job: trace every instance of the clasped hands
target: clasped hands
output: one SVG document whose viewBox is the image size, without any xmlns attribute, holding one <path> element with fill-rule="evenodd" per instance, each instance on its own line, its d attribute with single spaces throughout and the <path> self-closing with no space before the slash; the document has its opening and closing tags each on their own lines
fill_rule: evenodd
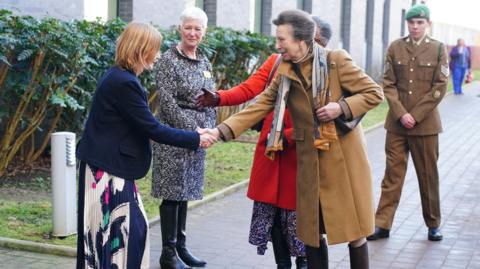
<svg viewBox="0 0 480 269">
<path fill-rule="evenodd" d="M 407 113 L 400 117 L 400 121 L 403 126 L 408 129 L 412 129 L 414 128 L 416 124 L 416 120 L 414 118 L 410 113 Z"/>
<path fill-rule="evenodd" d="M 195 130 L 199 133 L 200 137 L 200 147 L 204 148 L 205 149 L 216 143 L 219 139 L 220 137 L 220 133 L 218 129 L 216 128 L 198 128 Z"/>
</svg>

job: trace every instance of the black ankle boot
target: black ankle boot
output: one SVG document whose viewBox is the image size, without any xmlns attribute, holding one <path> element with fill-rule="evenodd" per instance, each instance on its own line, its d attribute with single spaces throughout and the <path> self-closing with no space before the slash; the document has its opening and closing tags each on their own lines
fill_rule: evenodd
<svg viewBox="0 0 480 269">
<path fill-rule="evenodd" d="M 307 266 L 307 258 L 305 257 L 296 257 L 295 261 L 296 267 L 296 269 L 305 269 L 309 268 Z"/>
<path fill-rule="evenodd" d="M 273 250 L 274 252 L 275 261 L 277 265 L 277 269 L 290 269 L 292 265 L 291 260 L 289 248 L 285 237 L 282 232 L 280 221 L 280 212 L 278 209 L 274 219 L 271 233 Z"/>
<path fill-rule="evenodd" d="M 320 241 L 320 252 L 321 268 L 324 269 L 328 269 L 329 264 L 328 253 L 328 249 L 327 242 L 325 238 L 322 238 Z"/>
<path fill-rule="evenodd" d="M 349 243 L 350 264 L 351 269 L 369 269 L 369 265 L 368 246 L 366 241 L 364 244 L 359 247 L 352 247 Z"/>
<path fill-rule="evenodd" d="M 328 269 L 328 249 L 325 237 L 320 240 L 320 247 L 318 248 L 314 247 L 306 246 L 307 262 L 307 268 L 310 269 Z"/>
<path fill-rule="evenodd" d="M 176 251 L 177 235 L 178 208 L 178 204 L 174 202 L 168 201 L 170 202 L 162 202 L 160 209 L 160 217 L 162 240 L 162 251 L 159 262 L 161 269 L 189 269 L 178 256 Z"/>
<path fill-rule="evenodd" d="M 200 260 L 202 259 L 197 258 L 193 255 L 191 253 L 186 246 L 186 222 L 188 205 L 186 200 L 179 203 L 178 216 L 178 223 L 177 238 L 176 249 L 179 256 L 188 266 L 195 267 L 205 267 L 206 261 Z"/>
</svg>

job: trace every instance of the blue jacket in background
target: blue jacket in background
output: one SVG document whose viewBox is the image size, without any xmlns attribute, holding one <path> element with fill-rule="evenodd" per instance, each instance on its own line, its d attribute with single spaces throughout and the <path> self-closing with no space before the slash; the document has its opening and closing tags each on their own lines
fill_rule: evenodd
<svg viewBox="0 0 480 269">
<path fill-rule="evenodd" d="M 462 56 L 464 56 L 459 52 L 459 48 L 458 46 L 454 46 L 450 52 L 450 61 L 449 66 L 452 71 L 456 66 L 458 66 Z M 461 67 L 467 67 L 465 68 L 470 69 L 471 67 L 471 52 L 470 48 L 465 46 L 464 48 L 464 52 L 462 53 L 466 54 L 464 65 L 464 66 Z"/>
<path fill-rule="evenodd" d="M 150 138 L 156 142 L 195 150 L 199 147 L 200 139 L 199 134 L 194 131 L 186 131 L 168 127 L 159 123 L 152 114 L 148 106 L 146 93 L 134 73 L 112 66 L 98 82 L 90 113 L 86 122 L 82 137 L 77 146 L 77 158 L 120 178 L 133 180 L 143 178 L 149 170 L 152 156 Z"/>
</svg>

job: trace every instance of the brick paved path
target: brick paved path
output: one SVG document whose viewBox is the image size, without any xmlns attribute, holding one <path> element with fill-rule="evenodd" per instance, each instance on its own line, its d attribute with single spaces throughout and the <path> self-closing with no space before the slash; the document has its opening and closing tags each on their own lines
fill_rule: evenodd
<svg viewBox="0 0 480 269">
<path fill-rule="evenodd" d="M 412 163 L 410 163 L 400 205 L 394 220 L 394 225 L 389 239 L 369 243 L 371 268 L 472 268 L 480 269 L 480 96 L 480 81 L 465 91 L 465 95 L 447 97 L 440 106 L 445 130 L 440 137 L 440 185 L 444 240 L 439 242 L 431 242 L 427 240 L 427 230 L 423 222 L 418 185 Z M 228 268 L 275 268 L 272 250 L 268 249 L 265 256 L 258 256 L 254 247 L 247 243 L 252 202 L 245 197 L 246 189 L 220 200 L 190 211 L 187 225 L 188 243 L 194 253 L 208 261 L 207 269 Z M 67 258 L 0 249 L 0 268 L 73 268 L 74 260 Z M 380 184 L 385 167 L 384 145 L 385 131 L 381 128 L 367 134 L 368 149 L 374 178 L 374 188 L 377 203 L 380 192 Z M 348 250 L 346 243 L 329 247 L 330 259 L 330 268 L 349 268 Z M 151 269 L 159 269 L 158 260 L 161 249 L 160 227 L 156 224 L 151 231 Z"/>
</svg>

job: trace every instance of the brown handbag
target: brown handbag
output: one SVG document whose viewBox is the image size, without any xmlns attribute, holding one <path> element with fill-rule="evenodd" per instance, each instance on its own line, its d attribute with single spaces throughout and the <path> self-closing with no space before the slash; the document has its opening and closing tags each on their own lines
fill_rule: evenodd
<svg viewBox="0 0 480 269">
<path fill-rule="evenodd" d="M 474 73 L 470 72 L 466 75 L 465 82 L 467 84 L 468 84 L 472 82 L 474 78 L 473 74 Z"/>
</svg>

